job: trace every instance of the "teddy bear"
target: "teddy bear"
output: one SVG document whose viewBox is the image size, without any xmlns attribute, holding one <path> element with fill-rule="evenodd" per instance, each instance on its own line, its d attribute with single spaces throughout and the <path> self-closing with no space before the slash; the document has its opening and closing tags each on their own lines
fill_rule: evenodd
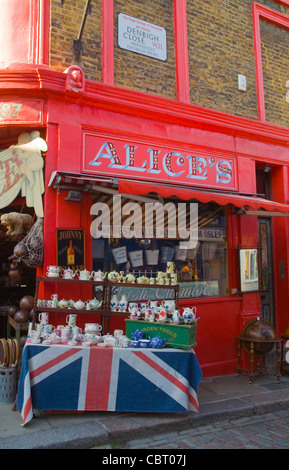
<svg viewBox="0 0 289 470">
<path fill-rule="evenodd" d="M 32 224 L 32 216 L 28 214 L 22 214 L 15 212 L 9 212 L 11 213 L 2 214 L 1 219 L 1 224 L 7 227 L 9 229 L 8 230 L 5 235 L 12 235 L 10 236 L 26 233 L 26 234 L 30 231 Z"/>
</svg>

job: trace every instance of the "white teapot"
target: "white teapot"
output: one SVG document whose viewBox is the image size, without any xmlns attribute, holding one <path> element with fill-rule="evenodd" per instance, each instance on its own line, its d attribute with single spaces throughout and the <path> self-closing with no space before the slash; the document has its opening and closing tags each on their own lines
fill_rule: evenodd
<svg viewBox="0 0 289 470">
<path fill-rule="evenodd" d="M 185 323 L 190 324 L 194 322 L 196 318 L 196 307 L 188 308 L 190 307 L 185 307 L 183 311 L 183 315 L 182 315 L 184 322 Z"/>
<path fill-rule="evenodd" d="M 73 279 L 77 273 L 72 270 L 73 269 L 68 268 L 63 270 L 62 277 L 65 279 Z"/>
<path fill-rule="evenodd" d="M 102 304 L 102 301 L 99 300 L 95 298 L 94 299 L 88 300 L 86 303 L 87 309 L 91 310 L 95 310 L 99 308 Z"/>
<path fill-rule="evenodd" d="M 84 269 L 83 270 L 79 270 L 77 271 L 79 279 L 82 280 L 90 280 L 91 276 L 91 274 L 88 270 Z"/>
<path fill-rule="evenodd" d="M 96 271 L 92 271 L 92 277 L 94 280 L 95 281 L 103 281 L 105 278 L 107 273 L 104 273 L 100 270 Z"/>
<path fill-rule="evenodd" d="M 68 306 L 68 301 L 64 299 L 60 300 L 58 303 L 58 307 L 62 309 L 65 308 L 69 307 Z"/>
<path fill-rule="evenodd" d="M 75 309 L 80 310 L 85 309 L 86 303 L 80 300 L 79 300 L 75 302 L 74 303 L 74 308 L 77 308 Z"/>
</svg>

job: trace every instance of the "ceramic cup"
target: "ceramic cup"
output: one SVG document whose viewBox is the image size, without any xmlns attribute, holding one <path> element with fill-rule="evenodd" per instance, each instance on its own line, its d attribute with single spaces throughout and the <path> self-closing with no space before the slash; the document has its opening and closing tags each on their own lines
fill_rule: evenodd
<svg viewBox="0 0 289 470">
<path fill-rule="evenodd" d="M 44 324 L 43 331 L 46 334 L 52 333 L 54 329 L 54 326 L 51 324 L 46 324 L 45 326 Z"/>
<path fill-rule="evenodd" d="M 150 346 L 150 340 L 144 339 L 140 339 L 139 342 L 139 347 L 142 348 L 149 348 Z"/>
<path fill-rule="evenodd" d="M 43 312 L 41 313 L 40 313 L 38 318 L 41 324 L 44 325 L 48 324 L 49 318 L 49 314 L 47 312 Z"/>
<path fill-rule="evenodd" d="M 67 343 L 69 339 L 70 333 L 70 328 L 66 327 L 61 330 L 61 342 L 63 343 Z"/>
<path fill-rule="evenodd" d="M 77 314 L 71 314 L 66 316 L 66 323 L 67 323 L 69 327 L 74 327 L 76 326 L 76 322 Z"/>
</svg>

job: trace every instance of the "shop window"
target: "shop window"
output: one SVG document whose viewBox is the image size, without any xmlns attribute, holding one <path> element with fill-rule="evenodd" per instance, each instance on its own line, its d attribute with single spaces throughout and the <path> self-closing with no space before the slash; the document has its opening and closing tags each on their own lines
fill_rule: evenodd
<svg viewBox="0 0 289 470">
<path fill-rule="evenodd" d="M 159 238 L 146 239 L 142 238 L 93 238 L 93 269 L 106 272 L 115 271 L 121 274 L 123 280 L 128 272 L 133 273 L 136 277 L 143 276 L 156 278 L 159 271 L 166 272 L 168 262 L 173 262 L 180 286 L 180 298 L 197 298 L 223 296 L 228 295 L 227 246 L 226 220 L 224 207 L 213 204 L 198 204 L 198 239 L 194 247 L 190 249 L 190 242 L 179 239 Z M 168 296 L 173 295 L 172 291 L 168 291 Z"/>
</svg>

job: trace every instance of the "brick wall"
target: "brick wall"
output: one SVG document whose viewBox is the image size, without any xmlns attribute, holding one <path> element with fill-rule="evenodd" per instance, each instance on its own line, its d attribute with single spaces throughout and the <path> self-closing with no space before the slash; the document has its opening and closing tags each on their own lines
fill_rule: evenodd
<svg viewBox="0 0 289 470">
<path fill-rule="evenodd" d="M 50 64 L 51 68 L 57 71 L 63 71 L 68 67 L 73 64 L 79 65 L 84 71 L 86 79 L 102 81 L 102 55 L 101 51 L 102 35 L 102 0 L 93 0 L 91 10 L 87 17 L 82 37 L 82 53 L 80 58 L 76 51 L 73 50 L 73 41 L 77 39 L 81 24 L 86 4 L 86 0 L 64 0 L 62 5 L 61 0 L 51 0 L 50 31 Z"/>
<path fill-rule="evenodd" d="M 115 0 L 114 4 L 115 8 L 115 17 L 114 21 L 115 31 L 115 85 L 135 89 L 141 91 L 174 99 L 176 95 L 175 68 L 174 35 L 173 4 L 171 0 Z M 121 12 L 140 19 L 157 25 L 166 29 L 167 37 L 167 62 L 152 58 L 122 49 L 117 47 L 117 12 Z"/>
<path fill-rule="evenodd" d="M 190 79 L 190 98 L 192 104 L 258 120 L 254 50 L 253 39 L 252 0 L 187 0 L 189 69 Z M 114 75 L 115 85 L 169 98 L 176 99 L 175 59 L 174 38 L 173 0 L 114 0 Z M 50 66 L 56 70 L 63 71 L 74 62 L 83 68 L 87 79 L 102 81 L 101 43 L 102 39 L 102 0 L 93 0 L 82 38 L 82 52 L 80 61 L 73 50 L 73 40 L 77 38 L 86 4 L 86 0 L 62 0 L 51 0 L 51 21 Z M 267 122 L 289 127 L 289 105 L 286 101 L 286 83 L 289 78 L 288 55 L 289 31 L 262 20 L 260 27 L 261 34 L 265 101 Z M 118 23 L 118 12 L 164 27 L 167 33 L 167 48 L 168 58 L 165 62 L 119 48 L 117 43 Z M 272 0 L 260 0 L 259 3 L 273 10 L 289 16 L 289 9 Z M 247 79 L 247 92 L 238 91 L 237 74 L 245 75 Z"/>
</svg>

